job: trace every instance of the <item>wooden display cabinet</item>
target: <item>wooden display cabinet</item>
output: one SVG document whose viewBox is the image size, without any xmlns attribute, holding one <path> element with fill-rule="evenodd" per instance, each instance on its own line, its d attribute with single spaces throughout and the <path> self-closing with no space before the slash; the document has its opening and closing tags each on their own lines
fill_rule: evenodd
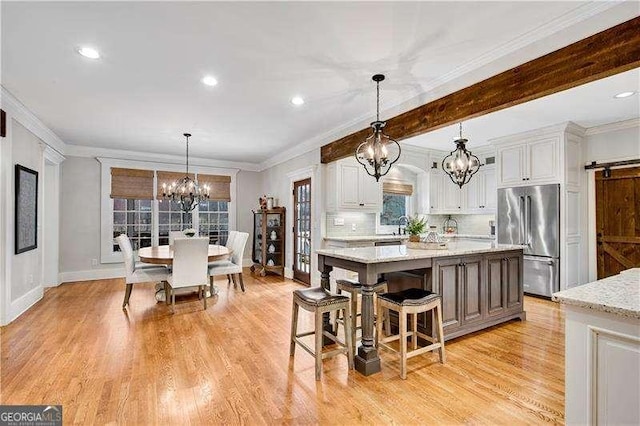
<svg viewBox="0 0 640 426">
<path fill-rule="evenodd" d="M 284 277 L 285 251 L 286 209 L 282 207 L 267 210 L 266 209 L 253 211 L 254 217 L 254 223 L 252 259 L 254 263 L 251 269 L 253 273 L 264 276 L 268 273 L 273 273 Z"/>
</svg>

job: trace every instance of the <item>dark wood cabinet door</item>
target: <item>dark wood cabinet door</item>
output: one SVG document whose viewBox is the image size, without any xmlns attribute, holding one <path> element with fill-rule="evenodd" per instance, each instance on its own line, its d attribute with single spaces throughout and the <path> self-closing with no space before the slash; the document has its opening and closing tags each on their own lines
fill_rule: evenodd
<svg viewBox="0 0 640 426">
<path fill-rule="evenodd" d="M 481 256 L 475 257 L 466 257 L 462 259 L 460 282 L 462 294 L 462 324 L 481 320 L 484 317 L 483 312 L 483 280 L 482 273 L 483 269 Z"/>
<path fill-rule="evenodd" d="M 522 305 L 523 301 L 522 272 L 522 264 L 523 260 L 522 255 L 510 255 L 505 258 L 504 275 L 506 304 L 507 309 L 518 308 Z"/>
<path fill-rule="evenodd" d="M 505 260 L 504 254 L 493 256 L 488 256 L 486 266 L 486 284 L 487 288 L 486 309 L 486 314 L 488 317 L 501 315 L 506 308 L 506 291 L 504 278 Z"/>
<path fill-rule="evenodd" d="M 442 296 L 443 318 L 443 326 L 446 332 L 461 326 L 461 301 L 462 301 L 459 282 L 460 270 L 460 259 L 456 258 L 439 260 L 434 263 L 435 271 L 433 279 L 434 283 L 434 291 Z"/>
</svg>

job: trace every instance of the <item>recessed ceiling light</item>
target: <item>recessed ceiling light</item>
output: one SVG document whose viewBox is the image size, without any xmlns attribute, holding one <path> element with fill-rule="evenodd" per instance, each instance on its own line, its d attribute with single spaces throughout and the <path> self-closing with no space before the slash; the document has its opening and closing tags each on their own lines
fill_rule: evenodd
<svg viewBox="0 0 640 426">
<path fill-rule="evenodd" d="M 101 58 L 99 53 L 96 49 L 89 47 L 85 47 L 78 48 L 78 53 L 87 58 L 92 59 L 97 59 Z"/>
<path fill-rule="evenodd" d="M 207 85 L 208 86 L 216 86 L 218 83 L 217 79 L 215 77 L 208 75 L 202 79 L 203 84 Z"/>
<path fill-rule="evenodd" d="M 625 91 L 627 92 L 622 92 L 615 95 L 614 98 L 618 99 L 627 98 L 637 93 L 634 91 Z"/>
<path fill-rule="evenodd" d="M 304 104 L 304 100 L 303 98 L 299 96 L 296 96 L 291 99 L 291 102 L 293 105 L 300 106 Z"/>
</svg>

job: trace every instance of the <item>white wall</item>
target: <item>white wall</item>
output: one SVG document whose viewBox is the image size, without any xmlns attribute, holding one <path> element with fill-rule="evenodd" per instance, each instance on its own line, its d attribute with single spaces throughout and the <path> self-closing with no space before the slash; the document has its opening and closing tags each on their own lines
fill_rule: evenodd
<svg viewBox="0 0 640 426">
<path fill-rule="evenodd" d="M 61 169 L 60 273 L 62 281 L 95 279 L 101 277 L 120 276 L 122 271 L 122 263 L 101 263 L 101 180 L 101 163 L 94 158 L 82 157 L 67 157 Z M 237 174 L 236 229 L 252 234 L 252 218 L 251 209 L 257 206 L 261 188 L 260 173 L 241 171 Z M 245 250 L 245 260 L 249 258 L 251 250 L 250 239 Z M 94 265 L 94 258 L 98 263 Z"/>
</svg>

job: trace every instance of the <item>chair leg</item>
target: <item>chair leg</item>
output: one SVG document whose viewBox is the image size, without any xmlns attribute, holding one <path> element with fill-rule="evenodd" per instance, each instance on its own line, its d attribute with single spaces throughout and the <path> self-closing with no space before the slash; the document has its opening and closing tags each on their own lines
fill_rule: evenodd
<svg viewBox="0 0 640 426">
<path fill-rule="evenodd" d="M 228 282 L 228 284 L 231 284 L 232 278 L 231 274 L 227 274 Z"/>
<path fill-rule="evenodd" d="M 242 292 L 245 292 L 244 282 L 243 281 L 243 277 L 242 273 L 238 273 L 240 274 L 237 274 L 240 284 Z"/>
<path fill-rule="evenodd" d="M 295 350 L 297 329 L 298 315 L 298 309 L 299 309 L 298 305 L 294 299 L 292 306 L 291 330 L 290 347 L 290 356 L 294 356 Z"/>
<path fill-rule="evenodd" d="M 355 350 L 356 343 L 357 315 L 357 297 L 356 293 L 351 295 L 350 312 L 350 316 L 346 317 L 351 323 L 350 331 L 353 348 Z M 346 333 L 346 327 L 345 330 Z"/>
<path fill-rule="evenodd" d="M 322 368 L 322 353 L 323 331 L 322 327 L 323 325 L 323 318 L 322 313 L 318 310 L 316 310 L 315 315 L 315 377 L 318 382 L 321 378 Z"/>
<path fill-rule="evenodd" d="M 231 274 L 231 279 L 233 283 L 235 289 L 236 287 L 237 289 L 237 283 L 236 276 L 235 274 Z"/>
<path fill-rule="evenodd" d="M 399 315 L 400 349 L 400 374 L 402 379 L 406 379 L 407 371 L 407 314 L 400 309 Z"/>
<path fill-rule="evenodd" d="M 385 317 L 385 323 L 384 323 L 386 330 L 386 335 L 390 336 L 392 334 L 391 330 L 390 317 L 390 313 L 389 309 L 384 309 Z"/>
<path fill-rule="evenodd" d="M 352 325 L 352 321 L 345 321 L 345 338 L 347 349 L 347 353 L 348 363 L 349 369 L 354 369 L 354 346 L 355 341 L 353 340 L 354 336 Z M 355 312 L 350 312 L 349 305 L 343 311 L 344 318 L 355 317 Z"/>
<path fill-rule="evenodd" d="M 122 307 L 123 309 L 129 304 L 129 300 L 131 293 L 133 285 L 134 284 L 126 284 L 126 287 L 124 299 Z"/>
<path fill-rule="evenodd" d="M 412 333 L 413 331 L 412 340 L 412 349 L 415 350 L 418 348 L 418 344 L 417 325 L 417 313 L 416 313 L 412 315 Z"/>
<path fill-rule="evenodd" d="M 376 323 L 375 346 L 379 348 L 379 342 L 382 338 L 383 318 L 385 311 L 382 307 L 378 298 L 376 305 L 378 314 L 377 315 Z"/>
<path fill-rule="evenodd" d="M 175 313 L 175 292 L 173 288 L 171 288 L 171 305 L 172 313 Z"/>
<path fill-rule="evenodd" d="M 333 322 L 333 334 L 337 336 L 339 329 L 339 324 L 340 314 L 340 310 L 336 310 L 338 311 L 335 311 L 335 318 Z M 337 296 L 342 294 L 342 290 L 340 288 L 336 288 L 336 292 Z M 334 313 L 330 314 L 333 315 L 333 314 Z"/>
<path fill-rule="evenodd" d="M 441 345 L 439 349 L 440 361 L 443 365 L 446 362 L 445 351 L 444 335 L 443 330 L 442 309 L 441 304 L 436 305 L 437 312 L 436 319 L 438 327 L 438 340 Z"/>
<path fill-rule="evenodd" d="M 206 311 L 207 307 L 207 299 L 206 290 L 206 286 L 202 286 L 201 289 L 203 297 L 204 304 L 204 308 Z"/>
</svg>

